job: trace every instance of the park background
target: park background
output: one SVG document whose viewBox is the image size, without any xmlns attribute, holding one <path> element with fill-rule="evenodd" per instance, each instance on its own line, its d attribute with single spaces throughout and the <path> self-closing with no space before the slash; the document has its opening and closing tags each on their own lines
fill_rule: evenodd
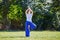
<svg viewBox="0 0 60 40">
<path fill-rule="evenodd" d="M 34 13 L 34 14 L 32 19 L 33 21 L 37 26 L 36 30 L 53 30 L 60 31 L 60 0 L 0 0 L 0 30 L 25 30 L 25 25 L 26 17 L 25 12 L 27 8 L 27 5 L 29 5 L 33 11 Z"/>
<path fill-rule="evenodd" d="M 0 40 L 60 40 L 60 0 L 0 0 Z M 27 8 L 28 4 L 30 6 L 34 13 L 32 20 L 37 26 L 37 28 L 29 33 L 31 34 L 30 37 L 25 37 L 25 25 L 26 17 L 25 12 Z"/>
</svg>

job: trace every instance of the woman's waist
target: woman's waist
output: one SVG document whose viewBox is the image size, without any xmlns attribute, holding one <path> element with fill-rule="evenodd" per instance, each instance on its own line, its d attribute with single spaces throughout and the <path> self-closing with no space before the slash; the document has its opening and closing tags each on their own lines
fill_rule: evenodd
<svg viewBox="0 0 60 40">
<path fill-rule="evenodd" d="M 32 22 L 32 19 L 26 19 L 26 21 Z"/>
</svg>

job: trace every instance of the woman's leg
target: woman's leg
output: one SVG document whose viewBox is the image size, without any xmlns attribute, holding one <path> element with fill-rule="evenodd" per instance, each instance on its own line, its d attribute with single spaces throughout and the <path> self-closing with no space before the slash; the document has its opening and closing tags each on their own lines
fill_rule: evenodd
<svg viewBox="0 0 60 40">
<path fill-rule="evenodd" d="M 30 28 L 31 30 L 36 29 L 36 25 L 32 22 L 30 24 Z"/>
<path fill-rule="evenodd" d="M 25 26 L 25 33 L 26 37 L 29 37 L 30 35 L 30 27 L 29 22 L 26 21 Z"/>
</svg>

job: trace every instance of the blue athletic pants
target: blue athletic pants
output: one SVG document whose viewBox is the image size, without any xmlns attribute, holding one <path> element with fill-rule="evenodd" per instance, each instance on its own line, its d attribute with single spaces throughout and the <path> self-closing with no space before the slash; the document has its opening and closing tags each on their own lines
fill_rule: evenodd
<svg viewBox="0 0 60 40">
<path fill-rule="evenodd" d="M 36 25 L 32 22 L 26 21 L 25 26 L 25 33 L 26 37 L 29 37 L 30 35 L 30 30 L 36 29 Z M 31 28 L 28 28 L 28 24 L 30 27 Z"/>
</svg>

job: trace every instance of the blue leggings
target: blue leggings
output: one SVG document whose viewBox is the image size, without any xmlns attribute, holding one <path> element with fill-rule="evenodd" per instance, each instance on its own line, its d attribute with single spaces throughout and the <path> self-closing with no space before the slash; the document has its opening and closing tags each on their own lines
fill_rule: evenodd
<svg viewBox="0 0 60 40">
<path fill-rule="evenodd" d="M 30 35 L 30 30 L 32 30 L 36 28 L 36 25 L 34 23 L 27 21 L 26 20 L 25 27 L 25 33 L 26 37 L 29 37 Z M 28 27 L 29 26 L 31 27 Z"/>
</svg>

